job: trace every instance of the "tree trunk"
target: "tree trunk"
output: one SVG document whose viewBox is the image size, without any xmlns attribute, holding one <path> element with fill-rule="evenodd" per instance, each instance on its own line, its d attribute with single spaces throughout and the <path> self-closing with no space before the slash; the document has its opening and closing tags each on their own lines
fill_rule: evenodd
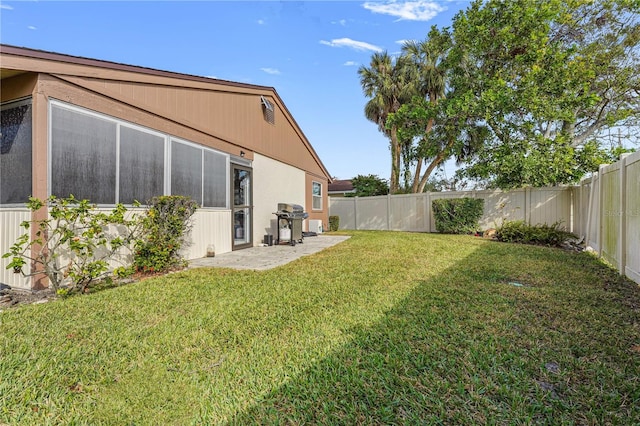
<svg viewBox="0 0 640 426">
<path fill-rule="evenodd" d="M 393 194 L 398 192 L 399 188 L 399 183 L 400 161 L 401 160 L 400 153 L 400 149 L 397 136 L 397 129 L 394 125 L 390 130 L 391 150 L 391 154 L 392 162 L 391 166 L 390 189 L 390 193 Z"/>
<path fill-rule="evenodd" d="M 418 191 L 421 175 L 421 168 L 423 161 L 424 163 L 424 158 L 420 156 L 417 158 L 417 162 L 412 186 L 412 193 L 418 193 Z"/>
<path fill-rule="evenodd" d="M 455 141 L 454 139 L 451 139 L 444 148 L 443 148 L 429 165 L 426 170 L 420 181 L 419 188 L 418 188 L 420 193 L 423 192 L 429 177 L 435 168 L 445 159 L 444 154 L 446 152 L 452 147 Z"/>
<path fill-rule="evenodd" d="M 414 176 L 414 180 L 412 188 L 412 193 L 419 193 L 423 192 L 426 183 L 421 183 L 422 179 L 421 174 L 421 167 L 424 160 L 423 156 L 419 156 L 417 160 L 418 160 L 416 167 L 416 171 Z M 426 129 L 425 131 L 425 135 L 428 135 L 431 131 L 433 127 L 434 122 L 434 118 L 428 120 Z"/>
</svg>

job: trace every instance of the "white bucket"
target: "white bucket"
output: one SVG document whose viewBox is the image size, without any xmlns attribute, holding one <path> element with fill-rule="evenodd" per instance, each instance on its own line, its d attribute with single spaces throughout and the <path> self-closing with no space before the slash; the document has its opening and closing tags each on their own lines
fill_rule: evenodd
<svg viewBox="0 0 640 426">
<path fill-rule="evenodd" d="M 287 228 L 281 228 L 279 232 L 279 239 L 281 240 L 285 240 L 289 241 L 291 238 L 291 229 Z"/>
</svg>

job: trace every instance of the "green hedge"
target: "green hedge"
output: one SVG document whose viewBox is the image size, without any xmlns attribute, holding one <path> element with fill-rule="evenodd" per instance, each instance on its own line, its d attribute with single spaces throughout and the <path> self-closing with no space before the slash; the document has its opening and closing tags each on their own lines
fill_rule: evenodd
<svg viewBox="0 0 640 426">
<path fill-rule="evenodd" d="M 577 238 L 574 234 L 570 233 L 560 226 L 560 221 L 550 225 L 546 224 L 532 225 L 528 225 L 523 221 L 510 221 L 502 224 L 496 231 L 496 237 L 499 241 L 506 242 L 552 246 L 557 247 L 562 245 L 566 241 L 572 238 Z"/>
<path fill-rule="evenodd" d="M 139 272 L 162 272 L 181 265 L 185 262 L 179 252 L 185 242 L 186 236 L 192 225 L 190 219 L 197 209 L 197 202 L 186 196 L 169 195 L 171 196 L 157 196 L 150 200 L 149 207 L 142 221 L 142 236 L 135 245 L 134 265 Z"/>
<path fill-rule="evenodd" d="M 338 230 L 339 228 L 339 216 L 331 215 L 333 216 L 329 216 L 329 231 L 331 231 L 333 232 Z"/>
<path fill-rule="evenodd" d="M 478 231 L 478 223 L 484 212 L 484 199 L 469 198 L 465 198 L 455 199 L 440 199 L 432 201 L 432 207 L 434 214 L 436 229 L 440 233 L 463 234 L 473 233 Z"/>
</svg>

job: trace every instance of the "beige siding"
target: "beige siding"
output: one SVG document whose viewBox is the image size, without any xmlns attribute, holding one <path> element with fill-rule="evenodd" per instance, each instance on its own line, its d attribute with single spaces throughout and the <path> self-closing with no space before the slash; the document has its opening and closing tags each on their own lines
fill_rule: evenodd
<svg viewBox="0 0 640 426">
<path fill-rule="evenodd" d="M 232 251 L 231 234 L 231 210 L 215 210 L 201 209 L 196 211 L 193 217 L 193 227 L 188 238 L 188 242 L 181 252 L 186 259 L 193 259 L 205 257 L 207 253 L 207 247 L 213 244 L 216 254 L 218 254 Z"/>
<path fill-rule="evenodd" d="M 16 242 L 17 238 L 24 234 L 24 229 L 19 225 L 24 221 L 29 221 L 31 218 L 31 212 L 25 208 L 4 208 L 0 210 L 0 230 L 3 230 L 0 234 L 0 282 L 15 288 L 24 289 L 31 289 L 31 279 L 19 274 L 14 273 L 12 269 L 5 269 L 12 259 L 9 258 L 1 258 L 1 256 L 9 251 L 11 246 Z M 25 267 L 25 273 L 30 273 L 30 267 Z"/>
</svg>

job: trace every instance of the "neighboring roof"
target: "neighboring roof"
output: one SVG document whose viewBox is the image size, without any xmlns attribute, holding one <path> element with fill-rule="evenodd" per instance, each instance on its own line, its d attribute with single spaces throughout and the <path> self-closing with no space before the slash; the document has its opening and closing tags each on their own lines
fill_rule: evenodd
<svg viewBox="0 0 640 426">
<path fill-rule="evenodd" d="M 351 180 L 333 180 L 333 182 L 328 184 L 328 191 L 331 192 L 350 192 L 354 191 L 354 188 Z"/>
<path fill-rule="evenodd" d="M 268 92 L 276 99 L 296 131 L 300 136 L 312 156 L 329 181 L 331 181 L 331 176 L 306 136 L 278 94 L 275 88 L 268 86 L 263 86 L 217 79 L 138 66 L 102 60 L 70 55 L 22 47 L 0 44 L 0 54 L 46 61 L 50 61 L 78 66 L 96 67 L 101 69 L 118 71 L 176 79 L 187 81 L 220 85 L 225 86 L 234 91 L 255 93 L 257 91 Z M 20 69 L 7 68 L 5 64 L 0 62 L 0 79 L 12 77 L 25 72 L 47 72 L 42 70 Z"/>
</svg>

